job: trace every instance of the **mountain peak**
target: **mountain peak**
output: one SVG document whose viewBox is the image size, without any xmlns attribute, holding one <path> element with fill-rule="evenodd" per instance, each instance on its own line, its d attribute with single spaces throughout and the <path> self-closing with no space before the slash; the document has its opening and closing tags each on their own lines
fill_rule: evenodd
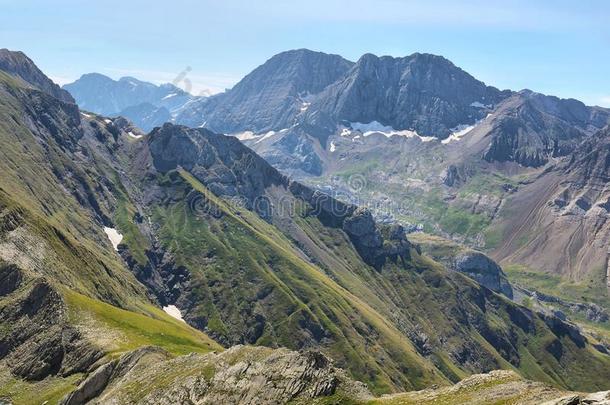
<svg viewBox="0 0 610 405">
<path fill-rule="evenodd" d="M 74 104 L 74 100 L 69 93 L 63 90 L 43 73 L 26 54 L 20 51 L 11 51 L 3 47 L 0 51 L 0 70 L 4 71 L 21 80 L 33 87 L 49 94 L 62 101 Z"/>
</svg>

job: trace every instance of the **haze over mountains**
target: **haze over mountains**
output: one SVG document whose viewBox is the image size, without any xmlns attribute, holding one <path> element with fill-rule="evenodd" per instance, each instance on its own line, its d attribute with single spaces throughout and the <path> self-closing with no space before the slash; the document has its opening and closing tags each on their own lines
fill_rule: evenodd
<svg viewBox="0 0 610 405">
<path fill-rule="evenodd" d="M 374 395 L 440 386 L 428 399 L 470 403 L 472 392 L 486 392 L 492 399 L 535 403 L 573 394 L 564 390 L 595 391 L 610 388 L 610 346 L 607 339 L 606 245 L 608 132 L 609 110 L 529 92 L 501 91 L 481 83 L 440 56 L 421 54 L 396 59 L 365 54 L 356 64 L 337 56 L 302 50 L 285 52 L 270 59 L 226 93 L 198 100 L 170 85 L 156 86 L 127 78 L 115 81 L 93 73 L 68 86 L 77 104 L 47 78 L 24 54 L 3 50 L 0 54 L 0 295 L 0 397 L 15 403 L 171 403 L 178 397 L 188 401 L 271 403 L 402 401 L 425 403 L 415 392 L 383 399 Z M 526 275 L 536 282 L 545 271 L 574 282 L 560 298 L 547 293 L 548 283 L 520 285 Z M 378 201 L 401 202 L 389 215 L 354 204 Z M 146 134 L 118 115 L 133 110 L 133 117 L 156 127 Z M 485 249 L 498 258 L 524 267 L 505 272 L 491 258 L 473 248 Z M 471 375 L 498 369 L 511 370 L 472 377 L 461 385 L 445 387 Z M 426 233 L 408 234 L 409 226 L 420 222 Z"/>
<path fill-rule="evenodd" d="M 184 105 L 196 98 L 172 84 L 164 84 L 159 86 L 129 77 L 123 77 L 116 81 L 106 76 L 96 73 L 91 73 L 84 75 L 75 82 L 63 86 L 75 99 L 81 108 L 108 116 L 124 116 L 146 131 L 171 120 Z"/>
</svg>

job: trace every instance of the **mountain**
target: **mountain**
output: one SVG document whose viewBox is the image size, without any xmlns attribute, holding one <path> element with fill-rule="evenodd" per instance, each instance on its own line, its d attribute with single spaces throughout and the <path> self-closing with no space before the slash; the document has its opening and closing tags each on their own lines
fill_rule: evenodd
<svg viewBox="0 0 610 405">
<path fill-rule="evenodd" d="M 254 70 L 231 89 L 221 94 L 189 104 L 174 118 L 176 123 L 234 134 L 280 170 L 299 177 L 331 175 L 336 161 L 330 151 L 332 138 L 341 139 L 341 135 L 367 135 L 374 132 L 389 136 L 398 135 L 452 142 L 477 128 L 478 136 L 469 136 L 478 142 L 468 156 L 493 162 L 512 162 L 529 167 L 543 166 L 549 159 L 567 154 L 583 139 L 610 122 L 610 113 L 607 109 L 586 106 L 577 100 L 564 100 L 526 90 L 518 92 L 497 89 L 486 85 L 441 56 L 417 53 L 399 58 L 365 54 L 355 64 L 337 56 L 301 49 L 278 54 Z"/>
<path fill-rule="evenodd" d="M 470 375 L 500 368 L 515 370 L 524 376 L 570 389 L 602 390 L 610 379 L 610 357 L 588 332 L 551 313 L 539 312 L 517 304 L 459 272 L 448 269 L 422 254 L 422 249 L 409 240 L 402 225 L 377 223 L 368 209 L 340 201 L 286 177 L 234 137 L 167 123 L 145 135 L 121 118 L 111 119 L 90 113 L 22 83 L 16 76 L 0 72 L 0 255 L 0 395 L 15 403 L 50 402 L 78 403 L 101 394 L 133 401 L 194 393 L 200 398 L 224 399 L 248 393 L 255 398 L 300 398 L 344 394 L 338 387 L 347 387 L 365 395 L 364 387 L 348 380 L 362 380 L 374 394 L 450 384 Z M 256 390 L 266 381 L 272 381 L 278 392 Z M 292 353 L 282 348 L 323 353 L 310 355 Z M 243 343 L 259 347 L 222 350 Z M 330 368 L 325 358 L 335 361 Z"/>
<path fill-rule="evenodd" d="M 304 123 L 318 127 L 329 134 L 335 132 L 338 125 L 343 122 L 369 123 L 374 121 L 399 130 L 407 129 L 415 131 L 421 135 L 445 138 L 451 133 L 450 129 L 465 124 L 471 124 L 482 118 L 501 100 L 510 94 L 485 85 L 440 56 L 418 53 L 402 58 L 380 57 L 370 54 L 363 55 L 345 76 L 327 88 L 313 100 L 303 118 Z"/>
<path fill-rule="evenodd" d="M 249 130 L 259 132 L 287 128 L 293 125 L 297 116 L 305 109 L 312 96 L 320 92 L 327 86 L 339 79 L 349 70 L 353 63 L 337 55 L 333 55 L 302 49 L 279 53 L 250 73 L 231 89 L 226 92 L 190 106 L 178 116 L 176 122 L 195 127 L 203 125 L 215 131 L 229 133 Z"/>
<path fill-rule="evenodd" d="M 11 51 L 3 47 L 0 51 L 0 70 L 10 74 L 20 79 L 28 85 L 41 90 L 65 102 L 71 103 L 75 102 L 71 95 L 67 92 L 61 89 L 58 85 L 54 83 L 39 70 L 32 60 L 27 57 L 24 53 L 17 51 Z"/>
<path fill-rule="evenodd" d="M 131 136 L 102 119 L 87 121 L 75 104 L 65 102 L 37 89 L 32 83 L 24 84 L 22 76 L 0 72 L 0 168 L 3 174 L 0 178 L 0 291 L 0 397 L 14 403 L 54 403 L 76 386 L 81 375 L 115 355 L 143 345 L 156 344 L 174 354 L 217 350 L 221 347 L 202 333 L 172 318 L 158 307 L 115 252 L 105 233 L 117 203 L 115 198 L 119 174 L 114 167 L 105 165 L 99 156 L 111 154 L 115 138 Z"/>
<path fill-rule="evenodd" d="M 573 150 L 583 138 L 589 136 L 607 124 L 610 117 L 608 110 L 597 107 L 587 107 L 583 103 L 573 99 L 561 99 L 527 91 L 522 91 L 502 103 L 494 113 L 493 126 L 486 135 L 492 140 L 484 154 L 485 159 L 491 161 L 513 161 L 526 166 L 535 167 L 544 165 L 553 157 L 564 156 Z"/>
<path fill-rule="evenodd" d="M 370 206 L 376 219 L 401 222 L 407 229 L 418 229 L 483 250 L 499 261 L 517 282 L 531 283 L 538 273 L 554 280 L 553 285 L 571 286 L 570 300 L 586 304 L 583 297 L 608 309 L 604 215 L 596 207 L 603 207 L 605 181 L 602 173 L 591 179 L 590 163 L 576 157 L 605 144 L 595 133 L 610 124 L 610 110 L 588 105 L 573 99 L 564 99 L 527 90 L 500 91 L 477 80 L 442 57 L 424 54 L 415 54 L 403 58 L 364 55 L 333 83 L 307 98 L 293 121 L 281 121 L 281 125 L 254 127 L 243 126 L 228 128 L 246 145 L 254 150 L 276 168 L 318 190 L 332 193 L 342 201 Z M 585 187 L 584 218 L 558 208 L 556 201 L 571 209 L 581 194 L 580 187 Z M 269 85 L 257 77 L 258 86 L 250 85 L 252 99 L 264 93 Z M 553 289 L 537 281 L 541 293 L 554 294 Z M 202 111 L 193 114 L 201 119 L 190 122 L 207 125 Z M 244 116 L 249 117 L 267 111 L 260 107 Z M 562 197 L 566 183 L 570 182 L 568 197 Z M 224 110 L 218 109 L 218 122 Z M 256 70 L 267 71 L 266 64 Z M 531 215 L 518 214 L 533 211 Z"/>
<path fill-rule="evenodd" d="M 146 131 L 171 119 L 186 104 L 197 98 L 171 84 L 163 84 L 159 86 L 130 77 L 123 77 L 116 81 L 98 73 L 89 73 L 82 76 L 74 82 L 63 86 L 73 96 L 80 108 L 99 114 L 110 116 L 123 116 L 131 120 L 138 126 Z"/>
<path fill-rule="evenodd" d="M 610 159 L 610 128 L 606 128 L 578 145 L 569 156 L 550 167 L 531 183 L 526 185 L 512 196 L 508 209 L 528 212 L 525 216 L 512 218 L 509 224 L 507 213 L 503 213 L 496 227 L 502 231 L 502 242 L 497 248 L 497 257 L 503 260 L 520 263 L 531 268 L 538 268 L 552 274 L 558 274 L 577 281 L 587 280 L 592 277 L 599 279 L 601 285 L 606 284 L 610 278 L 607 263 L 607 242 L 610 237 L 610 230 L 607 223 L 610 197 L 608 186 L 610 175 L 608 163 Z"/>
</svg>

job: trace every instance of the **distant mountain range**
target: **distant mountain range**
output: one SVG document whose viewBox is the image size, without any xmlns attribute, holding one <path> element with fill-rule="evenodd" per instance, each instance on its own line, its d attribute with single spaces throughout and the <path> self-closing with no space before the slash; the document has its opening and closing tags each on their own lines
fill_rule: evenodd
<svg viewBox="0 0 610 405">
<path fill-rule="evenodd" d="M 130 77 L 122 77 L 117 81 L 98 73 L 91 73 L 84 75 L 73 83 L 64 85 L 63 89 L 69 92 L 80 107 L 85 110 L 108 116 L 124 116 L 146 131 L 172 120 L 185 105 L 197 98 L 172 84 L 163 84 L 159 86 Z"/>
</svg>

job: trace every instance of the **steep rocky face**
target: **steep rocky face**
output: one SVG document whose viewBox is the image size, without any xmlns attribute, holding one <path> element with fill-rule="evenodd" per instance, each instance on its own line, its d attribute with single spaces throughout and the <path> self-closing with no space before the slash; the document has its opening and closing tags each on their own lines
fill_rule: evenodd
<svg viewBox="0 0 610 405">
<path fill-rule="evenodd" d="M 504 93 L 477 80 L 442 57 L 428 54 L 414 54 L 403 58 L 381 57 L 366 53 L 358 61 L 346 75 L 321 93 L 312 103 L 305 115 L 304 121 L 331 132 L 335 130 L 337 124 L 343 121 L 367 123 L 375 121 L 395 129 L 409 129 L 414 130 L 421 135 L 445 138 L 451 133 L 450 129 L 462 124 L 470 124 L 481 118 L 509 93 Z"/>
<path fill-rule="evenodd" d="M 513 298 L 513 293 L 512 288 L 501 268 L 495 262 L 485 255 L 479 252 L 471 252 L 462 254 L 455 258 L 455 270 L 465 274 L 475 280 L 480 284 L 503 294 L 509 298 Z"/>
<path fill-rule="evenodd" d="M 4 48 L 0 50 L 0 70 L 15 76 L 32 86 L 42 91 L 47 93 L 60 100 L 66 102 L 71 103 L 75 102 L 71 95 L 54 83 L 40 71 L 32 61 L 24 53 L 17 51 L 11 51 Z"/>
<path fill-rule="evenodd" d="M 585 136 L 590 135 L 609 123 L 610 117 L 610 112 L 604 109 L 593 107 L 588 107 L 576 100 L 570 99 L 561 99 L 527 91 L 522 91 L 504 102 L 493 115 L 493 125 L 487 136 L 492 140 L 484 154 L 485 159 L 491 161 L 513 161 L 526 166 L 537 167 L 546 164 L 551 157 L 564 156 L 571 152 Z"/>
<path fill-rule="evenodd" d="M 227 92 L 213 97 L 208 101 L 202 102 L 186 111 L 177 118 L 177 122 L 192 126 L 199 126 L 203 124 L 214 131 L 229 133 L 248 130 L 262 132 L 287 128 L 293 125 L 296 117 L 306 108 L 312 95 L 318 93 L 342 76 L 354 63 L 337 56 L 302 49 L 279 53 L 253 71 Z"/>
<path fill-rule="evenodd" d="M 0 336 L 0 360 L 4 361 L 13 374 L 27 380 L 41 380 L 51 375 L 68 375 L 85 371 L 97 360 L 102 357 L 103 353 L 86 341 L 79 332 L 68 321 L 66 306 L 60 294 L 45 279 L 34 279 L 25 275 L 24 271 L 13 265 L 9 265 L 0 259 L 0 279 L 4 282 L 0 299 L 0 322 L 3 326 Z"/>
</svg>

